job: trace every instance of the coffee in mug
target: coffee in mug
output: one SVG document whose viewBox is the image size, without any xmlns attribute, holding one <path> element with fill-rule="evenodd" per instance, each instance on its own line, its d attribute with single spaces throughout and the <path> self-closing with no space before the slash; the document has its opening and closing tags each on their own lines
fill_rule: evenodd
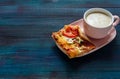
<svg viewBox="0 0 120 79">
<path fill-rule="evenodd" d="M 103 13 L 97 12 L 93 12 L 95 13 L 89 13 L 91 14 L 87 15 L 86 19 L 89 24 L 95 27 L 106 27 L 107 26 L 112 22 L 112 18 L 109 16 Z"/>
<path fill-rule="evenodd" d="M 120 21 L 119 17 L 115 15 L 116 16 L 111 15 L 113 14 L 107 10 L 106 10 L 102 8 L 92 8 L 88 10 L 87 10 L 84 15 L 84 26 L 86 35 L 87 35 L 92 38 L 99 39 L 103 38 L 108 35 L 110 30 L 111 30 L 112 27 L 116 26 L 119 22 Z"/>
</svg>

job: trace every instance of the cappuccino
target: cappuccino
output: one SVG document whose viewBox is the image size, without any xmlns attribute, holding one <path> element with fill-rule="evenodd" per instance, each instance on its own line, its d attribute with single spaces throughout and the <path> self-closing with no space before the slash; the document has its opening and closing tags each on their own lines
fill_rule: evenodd
<svg viewBox="0 0 120 79">
<path fill-rule="evenodd" d="M 92 38 L 96 39 L 100 39 L 105 37 L 110 33 L 112 28 L 118 24 L 119 24 L 120 20 L 119 16 L 115 15 L 112 15 L 112 13 L 105 9 L 101 8 L 92 8 L 88 10 L 84 13 L 84 20 L 83 18 L 84 22 L 84 30 L 86 35 Z"/>
<path fill-rule="evenodd" d="M 110 16 L 100 12 L 93 12 L 95 13 L 91 13 L 86 16 L 86 19 L 88 23 L 94 27 L 105 28 L 103 27 L 110 26 L 108 25 L 112 22 L 112 18 Z"/>
</svg>

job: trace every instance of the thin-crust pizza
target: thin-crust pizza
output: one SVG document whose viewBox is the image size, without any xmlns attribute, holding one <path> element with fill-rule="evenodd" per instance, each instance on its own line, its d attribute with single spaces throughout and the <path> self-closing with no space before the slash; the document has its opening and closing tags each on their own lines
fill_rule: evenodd
<svg viewBox="0 0 120 79">
<path fill-rule="evenodd" d="M 86 37 L 82 32 L 79 26 L 77 25 L 65 25 L 63 28 L 56 32 L 54 32 L 52 33 L 52 37 L 54 40 L 56 44 L 63 52 L 64 53 L 70 58 L 80 57 L 81 56 L 87 53 L 95 48 L 95 45 L 92 43 L 91 42 L 89 39 L 89 38 Z"/>
</svg>

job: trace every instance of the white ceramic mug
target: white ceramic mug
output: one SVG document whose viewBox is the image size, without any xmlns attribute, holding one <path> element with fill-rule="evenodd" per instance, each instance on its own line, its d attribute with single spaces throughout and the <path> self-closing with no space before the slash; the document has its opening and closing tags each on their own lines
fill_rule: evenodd
<svg viewBox="0 0 120 79">
<path fill-rule="evenodd" d="M 84 13 L 84 19 L 83 17 L 84 21 L 84 26 L 86 35 L 87 35 L 92 38 L 99 39 L 103 38 L 108 35 L 112 27 L 113 27 L 119 24 L 120 20 L 120 18 L 116 15 L 112 15 L 112 13 L 107 10 L 106 10 L 102 8 L 92 8 L 88 10 Z M 105 18 L 103 19 L 103 18 L 101 19 L 99 19 L 100 16 L 103 17 L 100 15 L 99 17 L 99 14 L 103 14 L 104 15 L 108 17 L 110 19 L 105 19 L 107 17 L 102 16 Z M 93 23 L 93 25 L 90 23 L 95 22 L 97 22 L 98 20 L 98 23 Z M 92 16 L 93 15 L 93 17 L 94 15 L 96 12 L 96 16 L 94 17 L 93 18 Z M 110 20 L 109 24 L 107 24 L 108 20 Z M 107 25 L 104 25 L 105 22 Z M 103 22 L 102 24 L 102 19 L 103 21 Z M 89 16 L 90 18 L 87 17 Z M 92 14 L 92 15 L 91 15 L 90 14 Z"/>
</svg>

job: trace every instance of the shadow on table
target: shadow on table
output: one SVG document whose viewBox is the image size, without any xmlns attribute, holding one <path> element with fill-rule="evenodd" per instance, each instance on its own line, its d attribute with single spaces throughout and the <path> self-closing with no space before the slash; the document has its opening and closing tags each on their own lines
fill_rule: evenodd
<svg viewBox="0 0 120 79">
<path fill-rule="evenodd" d="M 54 46 L 53 50 L 54 49 L 55 52 L 56 50 L 56 55 L 62 60 L 69 72 L 72 71 L 77 71 L 85 66 L 90 64 L 90 63 L 94 64 L 95 63 L 99 63 L 97 62 L 102 63 L 102 61 L 111 61 L 113 58 L 113 54 L 114 50 L 110 47 L 113 45 L 112 41 L 111 43 L 104 47 L 88 55 L 78 58 L 70 59 L 63 53 L 62 54 L 62 50 L 61 52 L 57 47 L 58 46 Z"/>
</svg>

